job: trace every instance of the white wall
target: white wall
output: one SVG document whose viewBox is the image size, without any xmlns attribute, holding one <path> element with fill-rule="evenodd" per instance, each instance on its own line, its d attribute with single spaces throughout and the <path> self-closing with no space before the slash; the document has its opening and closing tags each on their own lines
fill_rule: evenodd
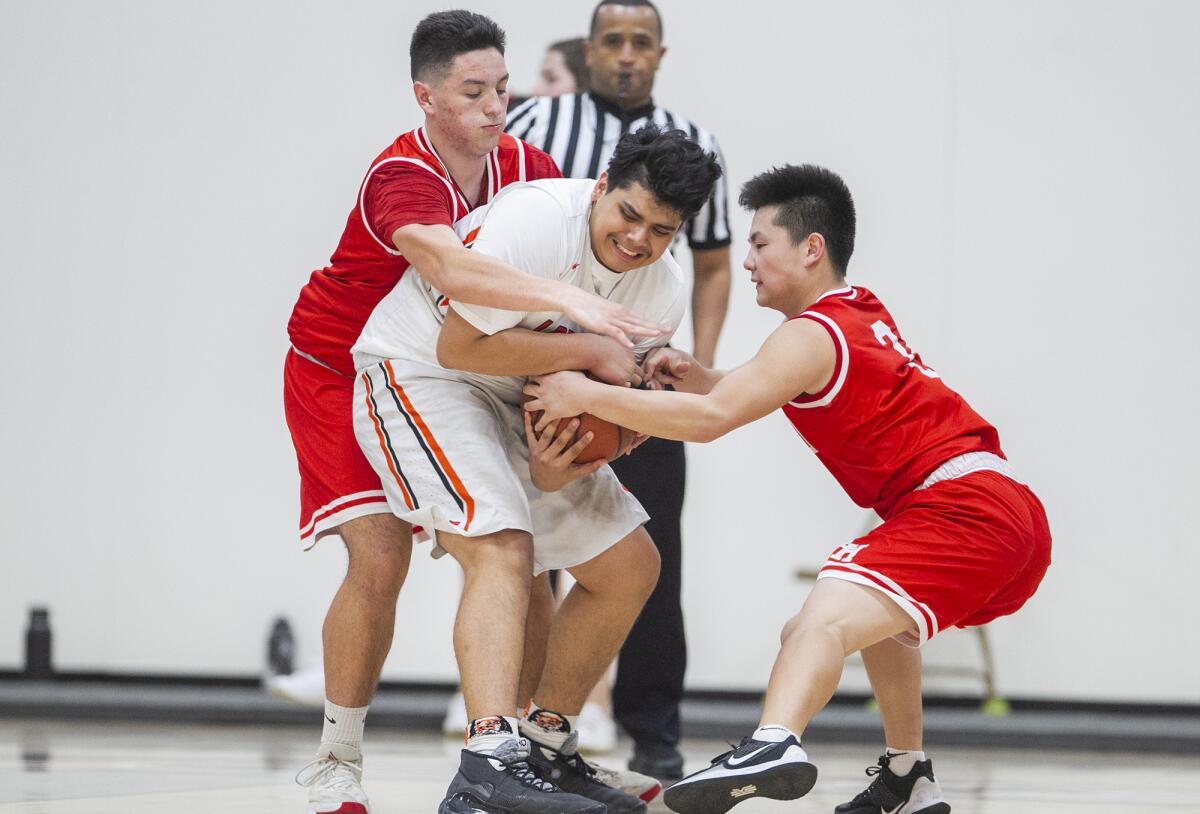
<svg viewBox="0 0 1200 814">
<path fill-rule="evenodd" d="M 52 606 L 58 665 L 70 669 L 228 674 L 257 671 L 269 617 L 284 612 L 298 624 L 303 655 L 318 658 L 320 622 L 345 562 L 335 540 L 300 555 L 295 539 L 297 474 L 279 403 L 286 319 L 300 285 L 333 249 L 366 164 L 397 133 L 418 123 L 406 81 L 408 35 L 428 8 L 412 3 L 66 2 L 39 4 L 0 0 L 0 334 L 4 401 L 0 427 L 0 669 L 18 668 L 27 606 Z M 1055 563 L 1039 594 L 1021 614 L 993 625 L 1003 691 L 1029 697 L 1200 702 L 1192 581 L 1200 565 L 1190 513 L 1198 485 L 1190 306 L 1196 297 L 1200 52 L 1193 46 L 1200 8 L 1188 2 L 747 2 L 701 15 L 681 0 L 663 0 L 669 51 L 655 96 L 719 135 L 735 185 L 774 163 L 813 161 L 841 171 L 856 194 L 861 226 L 850 278 L 884 297 L 912 345 L 1001 430 L 1007 453 L 1047 504 L 1056 538 Z M 700 688 L 764 687 L 780 625 L 805 596 L 791 570 L 816 564 L 865 521 L 777 415 L 706 447 L 690 447 L 685 600 L 692 650 L 689 685 Z M 418 557 L 403 597 L 387 678 L 451 679 L 449 632 L 458 585 L 455 566 Z M 508 28 L 514 85 L 529 86 L 544 43 L 585 29 L 591 5 L 474 3 Z M 738 272 L 720 362 L 745 359 L 775 324 Z M 930 662 L 971 663 L 975 653 L 964 635 L 931 644 Z M 737 260 L 748 217 L 735 215 Z M 853 668 L 846 685 L 866 686 Z"/>
</svg>

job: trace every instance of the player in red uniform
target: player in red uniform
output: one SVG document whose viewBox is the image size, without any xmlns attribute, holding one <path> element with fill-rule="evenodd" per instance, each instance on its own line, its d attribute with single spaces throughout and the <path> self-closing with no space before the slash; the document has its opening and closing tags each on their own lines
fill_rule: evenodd
<svg viewBox="0 0 1200 814">
<path fill-rule="evenodd" d="M 758 175 L 744 186 L 740 203 L 754 212 L 746 268 L 756 286 L 758 304 L 779 311 L 787 318 L 749 362 L 728 373 L 706 369 L 680 351 L 664 349 L 645 361 L 648 374 L 681 392 L 630 391 L 591 381 L 576 373 L 556 373 L 526 387 L 530 410 L 545 410 L 544 422 L 586 411 L 644 433 L 683 440 L 709 441 L 780 408 L 854 501 L 881 514 L 882 526 L 831 553 L 801 611 L 785 624 L 759 728 L 732 750 L 666 791 L 666 804 L 678 812 L 720 813 L 753 796 L 792 800 L 808 792 L 817 774 L 800 744 L 800 734 L 837 688 L 845 656 L 861 651 L 882 715 L 887 746 L 869 788 L 835 810 L 840 814 L 946 814 L 950 811 L 922 749 L 919 646 L 945 627 L 979 625 L 1019 609 L 1036 590 L 1050 561 L 1050 535 L 1043 507 L 1003 456 L 997 432 L 907 346 L 889 313 L 871 291 L 845 283 L 845 270 L 854 246 L 855 214 L 850 192 L 838 176 L 822 168 L 788 166 Z"/>
<path fill-rule="evenodd" d="M 640 376 L 627 335 L 658 335 L 662 331 L 624 308 L 565 283 L 532 276 L 485 255 L 465 249 L 450 225 L 512 182 L 562 176 L 547 154 L 502 133 L 506 112 L 508 74 L 504 59 L 504 32 L 490 19 L 464 10 L 430 14 L 415 29 L 410 50 L 414 95 L 425 116 L 425 125 L 400 137 L 371 163 L 330 265 L 314 273 L 300 294 L 288 326 L 292 346 L 284 369 L 284 405 L 301 472 L 300 540 L 308 547 L 323 535 L 338 532 L 350 552 L 347 575 L 329 609 L 324 628 L 326 708 L 321 750 L 301 778 L 310 788 L 310 811 L 367 814 L 367 801 L 359 784 L 363 720 L 392 640 L 396 599 L 406 574 L 411 551 L 411 528 L 390 513 L 380 481 L 356 441 L 352 421 L 354 370 L 350 351 L 372 310 L 413 263 L 432 284 L 455 300 L 518 311 L 561 311 L 597 335 L 589 339 L 597 368 L 631 370 L 617 380 Z"/>
</svg>

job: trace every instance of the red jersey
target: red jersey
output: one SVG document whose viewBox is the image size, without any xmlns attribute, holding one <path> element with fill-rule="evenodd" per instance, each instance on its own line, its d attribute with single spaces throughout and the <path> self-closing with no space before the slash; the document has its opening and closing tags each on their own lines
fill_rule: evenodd
<svg viewBox="0 0 1200 814">
<path fill-rule="evenodd" d="M 949 459 L 968 452 L 983 451 L 1003 456 L 997 431 L 980 416 L 904 343 L 889 312 L 871 292 L 861 287 L 847 287 L 826 293 L 795 319 L 808 319 L 822 326 L 833 340 L 836 356 L 835 368 L 828 384 L 818 394 L 802 394 L 781 408 L 799 433 L 858 506 L 876 509 L 883 517 L 898 499 L 913 490 L 938 466 Z"/>
<path fill-rule="evenodd" d="M 396 284 L 410 265 L 390 240 L 395 230 L 410 223 L 451 225 L 476 207 L 458 187 L 434 149 L 423 127 L 402 135 L 373 161 L 360 187 L 358 199 L 329 265 L 314 272 L 298 298 L 287 327 L 293 347 L 346 375 L 355 376 L 350 350 L 375 306 Z M 477 200 L 485 205 L 504 187 L 513 182 L 562 176 L 549 155 L 505 133 L 497 146 L 486 158 L 486 169 Z"/>
</svg>

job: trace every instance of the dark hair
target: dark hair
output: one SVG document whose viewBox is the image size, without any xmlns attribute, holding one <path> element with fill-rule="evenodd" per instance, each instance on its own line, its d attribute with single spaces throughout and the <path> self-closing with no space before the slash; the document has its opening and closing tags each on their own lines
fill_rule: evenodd
<svg viewBox="0 0 1200 814">
<path fill-rule="evenodd" d="M 659 36 L 659 42 L 663 42 L 663 21 L 661 13 L 651 0 L 601 0 L 594 8 L 589 29 L 589 39 L 594 38 L 598 21 L 598 16 L 602 7 L 609 5 L 632 7 L 648 7 L 655 13 L 658 22 Z"/>
<path fill-rule="evenodd" d="M 801 166 L 784 165 L 756 175 L 743 186 L 739 198 L 740 205 L 751 211 L 767 206 L 779 206 L 773 223 L 786 229 L 792 243 L 798 245 L 814 232 L 821 234 L 825 241 L 828 255 L 837 272 L 843 277 L 854 249 L 856 221 L 855 205 L 847 185 L 836 173 L 818 166 L 806 164 Z"/>
<path fill-rule="evenodd" d="M 567 68 L 574 77 L 576 85 L 576 92 L 581 93 L 586 92 L 590 87 L 590 71 L 587 65 L 583 45 L 585 41 L 583 37 L 578 37 L 554 42 L 548 46 L 547 51 L 557 51 L 562 55 Z"/>
<path fill-rule="evenodd" d="M 448 69 L 458 55 L 477 50 L 493 48 L 504 54 L 506 41 L 504 31 L 488 17 L 465 10 L 453 10 L 429 14 L 416 26 L 410 44 L 410 69 L 413 80 L 422 80 Z"/>
<path fill-rule="evenodd" d="M 656 125 L 649 125 L 622 136 L 617 145 L 607 170 L 609 189 L 626 188 L 634 182 L 639 183 L 652 193 L 658 202 L 679 212 L 684 221 L 690 220 L 711 196 L 714 184 L 722 174 L 722 168 L 715 155 L 704 150 L 680 130 L 660 130 Z"/>
</svg>

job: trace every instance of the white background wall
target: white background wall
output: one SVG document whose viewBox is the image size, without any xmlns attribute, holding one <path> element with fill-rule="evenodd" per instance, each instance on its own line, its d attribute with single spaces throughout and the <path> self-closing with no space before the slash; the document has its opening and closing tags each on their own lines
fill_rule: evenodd
<svg viewBox="0 0 1200 814">
<path fill-rule="evenodd" d="M 407 80 L 407 43 L 414 23 L 434 6 L 403 2 L 24 2 L 0 0 L 0 410 L 0 670 L 20 667 L 26 608 L 37 602 L 52 606 L 57 663 L 64 669 L 231 675 L 259 670 L 269 618 L 283 612 L 297 625 L 303 659 L 318 659 L 320 623 L 345 562 L 336 540 L 302 556 L 295 541 L 297 474 L 279 400 L 286 320 L 299 287 L 333 250 L 367 162 L 398 133 L 419 123 Z M 1197 547 L 1194 329 L 1200 133 L 1200 7 L 1188 2 L 793 2 L 750 0 L 698 14 L 689 2 L 663 0 L 668 46 L 655 97 L 719 135 L 735 185 L 776 162 L 821 162 L 843 173 L 856 196 L 861 220 L 851 279 L 881 294 L 915 348 L 1000 429 L 1007 453 L 1049 507 L 1056 560 L 1039 594 L 1020 615 L 993 625 L 1003 691 L 1025 697 L 1200 702 L 1200 662 L 1195 653 Z M 806 594 L 790 575 L 857 533 L 864 521 L 779 415 L 690 450 L 685 598 L 692 657 L 688 683 L 695 688 L 763 688 L 782 623 Z M 449 632 L 459 582 L 455 567 L 420 555 L 404 592 L 387 678 L 449 680 L 454 674 Z M 514 87 L 530 86 L 545 42 L 585 31 L 591 5 L 474 2 L 508 29 Z M 746 359 L 777 320 L 755 306 L 745 275 L 736 269 L 733 302 L 719 356 L 725 366 Z M 929 646 L 930 662 L 971 663 L 975 653 L 961 633 Z M 737 262 L 748 217 L 734 215 Z M 861 671 L 849 670 L 846 686 L 865 687 Z"/>
</svg>

